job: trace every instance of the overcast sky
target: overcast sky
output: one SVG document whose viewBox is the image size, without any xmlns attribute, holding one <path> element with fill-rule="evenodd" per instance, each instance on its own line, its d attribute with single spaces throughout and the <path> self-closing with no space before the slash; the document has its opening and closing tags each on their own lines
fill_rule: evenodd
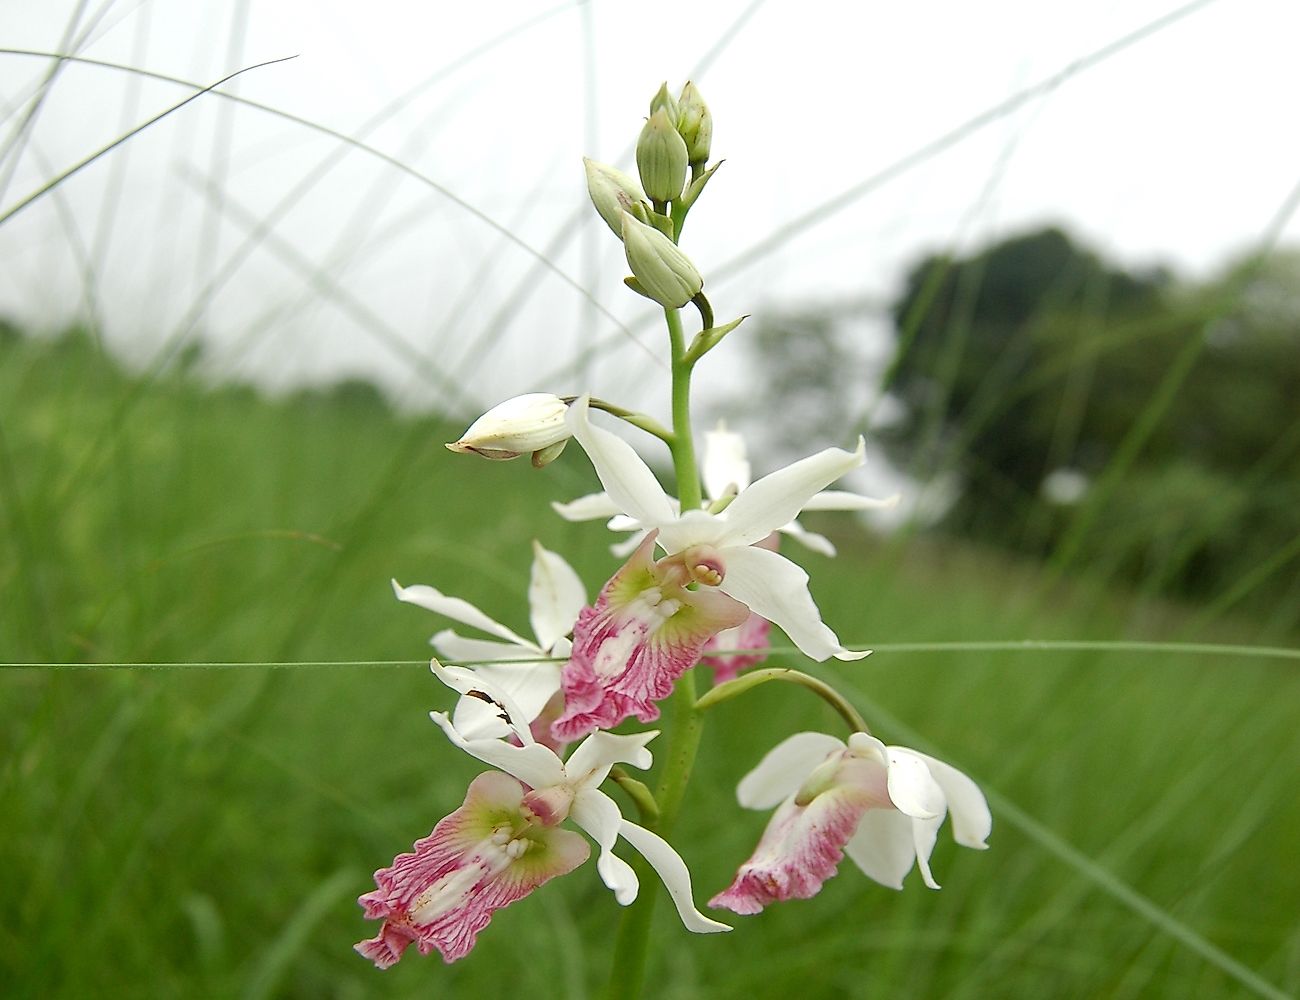
<svg viewBox="0 0 1300 1000">
<path fill-rule="evenodd" d="M 42 328 L 91 316 L 114 345 L 142 365 L 164 347 L 202 336 L 215 366 L 278 386 L 361 373 L 418 403 L 468 394 L 467 408 L 527 390 L 594 391 L 650 406 L 662 398 L 651 358 L 618 323 L 657 345 L 647 306 L 621 286 L 621 248 L 587 205 L 580 156 L 623 163 L 659 82 L 695 78 L 716 116 L 714 154 L 727 160 L 692 217 L 683 245 L 700 267 L 720 318 L 769 312 L 810 299 L 868 296 L 886 302 L 919 255 L 937 249 L 970 249 L 998 235 L 1055 220 L 1134 267 L 1159 263 L 1199 276 L 1258 241 L 1300 177 L 1294 97 L 1300 93 L 1300 6 L 1278 0 L 1228 0 L 1200 5 L 1100 61 L 1077 63 L 1179 8 L 1167 2 L 846 3 L 841 0 L 545 4 L 249 0 L 242 2 L 3 0 L 0 46 L 54 51 L 77 10 L 78 53 L 208 84 L 237 67 L 286 55 L 297 59 L 244 74 L 229 91 L 363 140 L 425 178 L 355 148 L 339 159 L 340 140 L 264 111 L 205 95 L 139 135 L 0 226 L 0 312 Z M 64 65 L 32 120 L 19 154 L 0 162 L 0 213 L 82 158 L 190 93 L 185 88 L 95 66 Z M 1 138 L 24 121 L 49 60 L 0 54 Z M 1031 98 L 936 148 L 938 140 L 1036 84 L 1055 79 Z M 701 375 L 733 390 L 741 368 L 710 358 Z M 609 345 L 585 368 L 557 373 L 582 346 Z M 815 220 L 807 216 L 879 175 L 883 179 Z M 538 269 L 532 251 L 550 256 L 555 270 Z M 1289 221 L 1285 237 L 1300 243 L 1300 223 Z"/>
</svg>

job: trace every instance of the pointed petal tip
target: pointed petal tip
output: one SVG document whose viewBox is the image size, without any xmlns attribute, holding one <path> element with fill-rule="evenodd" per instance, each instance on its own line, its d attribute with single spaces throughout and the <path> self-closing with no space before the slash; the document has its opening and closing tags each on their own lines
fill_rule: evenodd
<svg viewBox="0 0 1300 1000">
<path fill-rule="evenodd" d="M 835 659 L 843 661 L 855 661 L 860 660 L 872 654 L 873 650 L 854 651 L 844 648 L 833 654 Z"/>
</svg>

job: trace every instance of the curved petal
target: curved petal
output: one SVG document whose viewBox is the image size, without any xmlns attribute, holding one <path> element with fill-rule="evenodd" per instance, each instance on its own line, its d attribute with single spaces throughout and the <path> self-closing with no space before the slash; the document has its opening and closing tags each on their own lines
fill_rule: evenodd
<svg viewBox="0 0 1300 1000">
<path fill-rule="evenodd" d="M 544 548 L 534 539 L 534 559 L 531 570 L 529 591 L 530 621 L 539 646 L 542 650 L 551 650 L 558 640 L 570 634 L 579 612 L 586 602 L 585 587 L 575 571 L 562 557 Z"/>
<path fill-rule="evenodd" d="M 663 882 L 685 927 L 694 933 L 713 933 L 732 930 L 730 926 L 706 917 L 694 905 L 690 874 L 683 860 L 669 844 L 656 834 L 625 819 L 621 823 L 619 832 L 653 867 Z"/>
<path fill-rule="evenodd" d="M 932 775 L 927 763 L 915 752 L 904 748 L 891 746 L 887 748 L 888 763 L 887 784 L 890 799 L 899 811 L 913 818 L 926 819 L 942 818 L 946 811 L 946 801 L 942 790 Z"/>
<path fill-rule="evenodd" d="M 653 756 L 645 746 L 658 735 L 658 729 L 641 733 L 623 735 L 600 731 L 591 734 L 576 748 L 565 763 L 565 769 L 570 783 L 576 789 L 584 787 L 596 788 L 605 780 L 613 764 L 626 763 L 644 771 L 653 765 Z"/>
<path fill-rule="evenodd" d="M 603 486 L 620 511 L 649 526 L 663 524 L 673 519 L 673 513 L 670 501 L 652 472 L 631 446 L 612 433 L 592 425 L 588 418 L 589 397 L 584 395 L 570 406 L 567 419 L 574 436 L 586 452 Z"/>
<path fill-rule="evenodd" d="M 898 890 L 903 889 L 903 879 L 911 869 L 916 856 L 912 831 L 912 819 L 895 810 L 882 808 L 872 808 L 865 812 L 854 834 L 845 847 L 845 853 L 864 874 L 881 885 Z"/>
<path fill-rule="evenodd" d="M 987 849 L 986 840 L 991 831 L 992 817 L 985 797 L 976 784 L 970 777 L 950 765 L 917 751 L 911 751 L 927 764 L 933 777 L 943 792 L 952 821 L 953 836 L 957 843 L 970 848 Z"/>
<path fill-rule="evenodd" d="M 810 550 L 829 557 L 834 557 L 837 552 L 832 542 L 823 535 L 810 531 L 802 526 L 796 518 L 777 530 L 782 533 L 792 537 Z"/>
<path fill-rule="evenodd" d="M 893 508 L 899 504 L 902 495 L 896 493 L 886 498 L 874 498 L 850 492 L 826 490 L 815 494 L 802 508 L 806 511 L 856 511 Z"/>
<path fill-rule="evenodd" d="M 563 765 L 557 755 L 545 746 L 534 742 L 521 746 L 497 739 L 467 739 L 459 733 L 445 713 L 431 712 L 430 717 L 444 732 L 452 743 L 475 758 L 514 777 L 534 789 L 540 789 L 563 783 L 565 776 Z"/>
<path fill-rule="evenodd" d="M 936 817 L 923 819 L 911 818 L 913 844 L 918 868 L 927 887 L 937 890 L 941 888 L 932 875 L 929 862 L 937 837 L 938 830 L 943 820 L 943 815 Z"/>
<path fill-rule="evenodd" d="M 511 694 L 497 686 L 490 676 L 486 676 L 478 670 L 455 666 L 444 666 L 435 659 L 430 662 L 431 670 L 440 681 L 464 697 L 474 698 L 491 707 L 501 721 L 525 747 L 533 742 L 529 728 L 527 714 L 515 701 Z M 469 734 L 457 733 L 463 738 Z"/>
<path fill-rule="evenodd" d="M 529 645 L 525 646 L 491 640 L 476 639 L 462 636 L 452 629 L 446 629 L 437 633 L 430 639 L 430 643 L 442 657 L 451 662 L 466 665 L 504 660 L 524 660 L 544 655 L 542 650 Z"/>
<path fill-rule="evenodd" d="M 788 737 L 768 752 L 752 770 L 742 778 L 737 788 L 737 798 L 740 805 L 750 809 L 770 809 L 796 792 L 811 772 L 831 754 L 846 749 L 843 742 L 827 734 L 816 732 L 800 732 Z"/>
<path fill-rule="evenodd" d="M 860 438 L 854 453 L 832 447 L 763 477 L 738 495 L 725 512 L 728 531 L 725 545 L 751 545 L 793 520 L 816 493 L 865 461 L 865 442 Z"/>
<path fill-rule="evenodd" d="M 568 502 L 552 502 L 550 507 L 565 521 L 578 522 L 608 518 L 622 513 L 620 509 L 607 493 L 599 492 L 582 496 Z"/>
<path fill-rule="evenodd" d="M 839 659 L 859 659 L 868 653 L 852 653 L 844 649 L 833 631 L 822 622 L 820 614 L 808 590 L 808 576 L 803 570 L 777 553 L 751 546 L 725 549 L 723 554 L 726 570 L 720 589 L 781 628 L 805 654 L 819 661 L 833 656 Z"/>
<path fill-rule="evenodd" d="M 747 488 L 751 481 L 751 469 L 744 440 L 740 434 L 726 430 L 725 424 L 719 423 L 717 430 L 706 432 L 702 466 L 702 477 L 705 490 L 710 499 L 717 500 L 729 492 L 736 493 Z"/>
<path fill-rule="evenodd" d="M 604 884 L 614 892 L 616 900 L 620 905 L 628 905 L 636 899 L 639 889 L 638 878 L 630 865 L 611 851 L 620 832 L 622 816 L 615 802 L 607 795 L 592 787 L 580 792 L 575 798 L 570 810 L 570 818 L 597 842 L 599 849 L 597 869 Z"/>
<path fill-rule="evenodd" d="M 446 596 L 432 586 L 424 585 L 402 586 L 395 580 L 390 581 L 398 601 L 414 604 L 513 643 L 527 647 L 532 644 L 463 599 Z"/>
<path fill-rule="evenodd" d="M 727 544 L 728 526 L 723 517 L 703 510 L 691 510 L 682 513 L 677 519 L 661 528 L 658 537 L 658 542 L 665 552 L 672 554 L 680 552 L 694 545 L 709 545 L 720 547 Z"/>
<path fill-rule="evenodd" d="M 500 693 L 513 702 L 523 723 L 530 724 L 537 718 L 550 700 L 560 689 L 561 664 L 548 662 L 540 663 L 519 662 L 507 664 L 485 665 L 474 667 L 474 674 L 491 685 L 491 689 Z M 495 716 L 494 706 L 478 697 L 462 697 L 453 716 L 456 727 L 465 736 L 473 735 L 461 722 L 463 708 L 479 706 Z M 473 707 L 473 712 L 477 714 L 479 709 Z M 503 732 L 495 735 L 509 735 Z"/>
</svg>

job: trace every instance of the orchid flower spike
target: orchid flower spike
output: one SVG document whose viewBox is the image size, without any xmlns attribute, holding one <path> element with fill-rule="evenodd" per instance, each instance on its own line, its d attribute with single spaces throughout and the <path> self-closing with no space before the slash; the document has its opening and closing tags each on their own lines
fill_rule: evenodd
<svg viewBox="0 0 1300 1000">
<path fill-rule="evenodd" d="M 491 639 L 464 637 L 451 628 L 439 631 L 429 640 L 440 655 L 458 664 L 473 666 L 477 675 L 504 692 L 520 707 L 520 719 L 527 724 L 538 718 L 560 688 L 560 662 L 571 654 L 570 636 L 579 612 L 586 602 L 586 589 L 574 569 L 560 556 L 533 542 L 534 553 L 529 586 L 530 621 L 536 640 L 526 639 L 464 600 L 447 596 L 429 585 L 400 586 L 395 580 L 391 583 L 398 600 L 414 604 L 495 637 Z M 460 732 L 480 739 L 508 736 L 508 730 L 491 709 L 475 698 L 462 698 L 452 715 Z"/>
<path fill-rule="evenodd" d="M 461 695 L 489 704 L 509 729 L 515 742 L 467 737 L 444 712 L 430 715 L 455 746 L 499 770 L 480 775 L 471 785 L 463 806 L 438 823 L 432 833 L 375 875 L 377 889 L 359 898 L 367 918 L 384 920 L 377 937 L 358 943 L 355 949 L 383 969 L 395 963 L 413 941 L 424 955 L 436 948 L 449 963 L 468 953 L 496 910 L 515 902 L 552 878 L 573 870 L 590 855 L 583 838 L 558 826 L 570 818 L 598 845 L 597 872 L 621 905 L 629 905 L 639 892 L 635 871 L 611 850 L 619 836 L 631 843 L 661 877 L 686 928 L 699 934 L 726 931 L 731 927 L 704 916 L 693 904 L 690 875 L 680 856 L 659 836 L 623 818 L 615 801 L 598 788 L 616 762 L 648 769 L 653 760 L 646 746 L 658 732 L 624 735 L 595 732 L 565 760 L 533 739 L 511 698 L 469 669 L 442 666 L 435 659 L 431 667 L 438 678 Z"/>
<path fill-rule="evenodd" d="M 869 877 L 887 887 L 901 889 L 904 876 L 916 864 L 927 887 L 938 889 L 928 862 L 946 813 L 952 815 L 954 839 L 963 846 L 984 850 L 992 821 L 985 798 L 973 781 L 957 769 L 912 749 L 885 745 L 867 733 L 854 733 L 846 743 L 823 733 L 801 732 L 778 744 L 740 783 L 736 794 L 741 805 L 755 810 L 777 807 L 752 857 L 742 865 L 730 886 L 710 900 L 710 906 L 727 908 L 742 914 L 756 913 L 774 901 L 816 896 L 825 880 L 833 876 L 844 853 Z"/>
<path fill-rule="evenodd" d="M 657 543 L 669 556 L 681 555 L 701 589 L 715 588 L 782 628 L 799 649 L 814 659 L 857 659 L 868 654 L 846 650 L 823 620 L 809 592 L 807 573 L 786 558 L 755 544 L 792 521 L 823 488 L 863 463 L 865 446 L 861 438 L 854 453 L 831 447 L 745 486 L 721 513 L 700 510 L 680 512 L 637 453 L 623 439 L 590 423 L 586 395 L 571 405 L 567 419 L 574 436 L 586 451 L 605 490 L 608 506 L 648 531 L 658 530 Z M 580 501 L 589 511 L 600 502 L 593 497 Z"/>
</svg>

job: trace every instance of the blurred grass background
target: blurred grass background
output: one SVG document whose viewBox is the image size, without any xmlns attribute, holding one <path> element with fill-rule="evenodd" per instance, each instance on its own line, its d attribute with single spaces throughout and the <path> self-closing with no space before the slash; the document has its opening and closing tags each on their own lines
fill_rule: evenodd
<svg viewBox="0 0 1300 1000">
<path fill-rule="evenodd" d="M 271 402 L 241 388 L 204 388 L 182 370 L 144 382 L 121 372 L 86 336 L 0 340 L 0 479 L 5 515 L 0 547 L 0 661 L 105 663 L 249 661 L 249 666 L 4 668 L 0 678 L 0 976 L 7 996 L 493 996 L 586 996 L 602 982 L 617 908 L 589 865 L 496 917 L 470 958 L 453 966 L 412 957 L 381 975 L 350 951 L 369 932 L 355 903 L 370 875 L 457 805 L 476 764 L 448 749 L 424 714 L 448 699 L 423 666 L 256 666 L 283 661 L 420 661 L 435 620 L 392 600 L 387 578 L 436 584 L 522 626 L 530 536 L 563 553 L 593 582 L 615 568 L 602 527 L 561 523 L 544 505 L 595 487 L 582 456 L 569 454 L 545 471 L 465 460 L 441 448 L 459 427 L 391 415 L 374 392 L 355 384 Z M 1071 578 L 1049 581 L 1035 562 L 967 542 L 906 534 L 884 542 L 828 518 L 841 557 L 803 556 L 824 614 L 848 641 L 883 645 L 863 664 L 814 669 L 843 683 L 887 741 L 919 744 L 970 772 L 994 796 L 995 828 L 988 853 L 957 850 L 943 833 L 934 863 L 943 891 L 885 891 L 846 866 L 815 900 L 778 905 L 724 937 L 690 937 L 661 905 L 649 995 L 664 997 L 1277 996 L 1300 985 L 1295 764 L 1300 747 L 1296 662 L 1178 652 L 889 652 L 889 644 L 1024 638 L 1168 640 L 1186 630 L 1192 609 L 1146 597 L 1136 618 L 1132 591 Z M 766 817 L 734 806 L 733 783 L 778 739 L 797 728 L 838 726 L 803 693 L 767 687 L 716 712 L 676 838 L 703 900 L 724 885 L 755 843 Z M 1221 617 L 1196 633 L 1200 640 L 1251 644 L 1264 634 L 1252 619 Z M 1200 944 L 1243 964 L 1228 972 Z"/>
<path fill-rule="evenodd" d="M 323 180 L 353 141 L 304 118 L 235 152 L 234 103 L 215 102 L 210 137 L 186 116 L 161 161 L 197 143 L 199 163 L 176 166 L 186 194 L 151 197 L 149 254 L 171 268 L 146 294 L 148 322 L 113 310 L 142 268 L 114 239 L 132 225 L 125 191 L 151 175 L 115 150 L 101 203 L 78 203 L 61 184 L 21 188 L 15 179 L 55 177 L 42 143 L 87 155 L 94 132 L 38 130 L 58 98 L 108 134 L 145 119 L 134 70 L 111 117 L 90 115 L 59 82 L 66 60 L 6 105 L 2 187 L 56 213 L 67 255 L 2 217 L 8 262 L 36 287 L 66 255 L 82 276 L 81 327 L 58 335 L 0 323 L 0 990 L 5 997 L 589 997 L 603 984 L 618 910 L 590 864 L 495 917 L 470 958 L 453 966 L 414 955 L 382 974 L 350 950 L 372 931 L 355 902 L 380 868 L 457 805 L 478 765 L 450 749 L 424 714 L 449 702 L 423 664 L 437 620 L 394 601 L 387 580 L 432 583 L 522 628 L 531 537 L 566 555 L 594 588 L 616 568 L 601 526 L 565 524 L 545 506 L 596 487 L 576 448 L 543 472 L 458 458 L 441 448 L 463 425 L 394 413 L 379 390 L 360 380 L 271 398 L 212 378 L 382 343 L 441 404 L 460 403 L 471 377 L 523 348 L 510 327 L 549 323 L 528 345 L 542 361 L 597 372 L 595 312 L 566 325 L 535 291 L 555 279 L 531 258 L 510 295 L 487 295 L 504 243 L 426 203 L 432 179 L 397 200 L 396 170 L 457 159 L 430 154 L 462 93 L 490 94 L 496 68 L 425 91 L 490 48 L 539 45 L 531 27 L 565 11 L 556 6 L 460 53 L 389 103 L 363 97 L 348 134 L 363 138 L 407 108 L 429 113 L 373 177 Z M 757 315 L 744 334 L 761 376 L 746 385 L 764 420 L 783 414 L 755 465 L 869 432 L 916 479 L 962 483 L 943 522 L 879 537 L 832 516 L 806 519 L 841 546 L 836 560 L 798 551 L 825 617 L 847 642 L 879 649 L 861 664 L 804 666 L 842 687 L 885 740 L 921 747 L 966 770 L 989 792 L 996 819 L 988 853 L 957 850 L 943 830 L 934 863 L 943 891 L 881 889 L 846 865 L 817 898 L 774 907 L 724 936 L 690 937 L 660 901 L 649 997 L 1282 997 L 1299 990 L 1300 557 L 1299 258 L 1271 252 L 1295 209 L 1295 192 L 1235 264 L 1209 277 L 1130 273 L 1050 226 L 969 253 L 941 250 L 914 265 L 896 301 L 812 303 L 792 316 Z M 728 242 L 720 283 L 787 241 L 795 258 L 826 263 L 827 247 L 796 240 L 806 222 L 839 218 L 857 227 L 837 258 L 927 222 L 918 201 L 939 197 L 933 178 L 865 220 L 849 204 L 1132 45 L 1146 58 L 1148 40 L 1208 2 L 1166 12 L 1080 57 L 947 132 L 931 130 L 902 158 L 829 163 L 808 215 L 742 211 L 709 222 Z M 789 731 L 840 725 L 804 693 L 768 686 L 714 713 L 677 835 L 702 902 L 727 883 L 767 821 L 734 805 L 734 782 Z M 548 172 L 528 160 L 530 192 L 508 226 L 561 257 L 578 224 L 529 216 L 550 194 Z M 1045 122 L 1017 119 L 973 180 L 979 201 L 952 227 L 953 248 L 990 206 L 1013 147 Z M 445 225 L 462 249 L 436 262 L 464 284 L 431 282 L 412 314 L 407 266 L 427 268 L 428 234 Z M 895 334 L 886 371 L 869 369 L 846 331 L 874 309 Z M 249 311 L 223 369 L 203 355 L 222 294 Z M 292 186 L 241 204 L 233 181 L 287 149 Z M 63 50 L 90 50 L 121 11 L 70 4 Z M 598 132 L 595 22 L 578 4 L 587 60 L 584 142 Z M 874 377 L 907 405 L 902 421 L 875 423 L 860 391 Z M 729 10 L 696 67 L 713 63 L 762 4 Z M 598 250 L 619 263 L 606 234 L 583 229 L 582 286 L 601 289 Z M 342 226 L 300 255 L 292 207 L 311 194 L 304 216 Z M 1061 468 L 1087 481 L 1083 503 L 1052 501 L 1040 488 Z M 223 65 L 240 63 L 251 6 L 231 5 Z M 149 19 L 176 13 L 145 5 L 133 28 L 132 63 L 152 57 Z M 1017 639 L 1117 642 L 1115 648 L 983 648 Z M 642 389 L 647 368 L 640 354 L 599 374 Z M 258 315 L 250 291 L 263 281 L 292 292 Z M 1192 643 L 1281 648 L 1277 657 L 1190 648 Z M 514 95 L 518 120 L 533 101 L 554 113 L 549 91 Z M 485 164 L 471 162 L 455 183 L 474 190 Z M 185 245 L 181 217 L 200 218 L 200 239 Z M 1258 185 L 1242 176 L 1204 197 Z M 251 258 L 249 285 L 226 282 Z M 344 339 L 322 335 L 341 316 Z"/>
</svg>

